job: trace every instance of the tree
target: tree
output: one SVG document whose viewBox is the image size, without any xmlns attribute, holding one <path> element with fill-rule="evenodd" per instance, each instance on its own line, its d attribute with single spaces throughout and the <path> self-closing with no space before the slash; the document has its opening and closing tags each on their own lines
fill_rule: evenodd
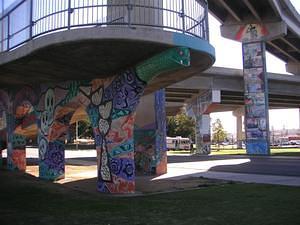
<svg viewBox="0 0 300 225">
<path fill-rule="evenodd" d="M 218 145 L 222 142 L 226 140 L 227 136 L 227 134 L 223 127 L 223 126 L 220 119 L 216 119 L 216 121 L 212 124 L 213 138 L 213 142 L 218 144 Z"/>
<path fill-rule="evenodd" d="M 169 116 L 167 119 L 167 136 L 173 137 L 177 136 L 188 137 L 192 139 L 193 141 L 195 134 L 195 121 L 191 118 L 186 115 L 187 114 L 181 113 L 174 116 Z"/>
</svg>

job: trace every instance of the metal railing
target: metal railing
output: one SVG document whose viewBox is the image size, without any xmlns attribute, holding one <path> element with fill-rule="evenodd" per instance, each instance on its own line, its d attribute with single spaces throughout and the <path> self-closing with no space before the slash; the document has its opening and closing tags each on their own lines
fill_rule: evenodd
<svg viewBox="0 0 300 225">
<path fill-rule="evenodd" d="M 138 27 L 149 27 L 183 33 L 207 40 L 209 39 L 208 32 L 208 13 L 206 0 L 18 0 L 13 7 L 0 15 L 0 52 L 8 51 L 17 47 L 36 37 L 61 30 L 68 30 L 83 27 L 96 27 L 120 26 L 126 26 L 131 29 Z"/>
</svg>

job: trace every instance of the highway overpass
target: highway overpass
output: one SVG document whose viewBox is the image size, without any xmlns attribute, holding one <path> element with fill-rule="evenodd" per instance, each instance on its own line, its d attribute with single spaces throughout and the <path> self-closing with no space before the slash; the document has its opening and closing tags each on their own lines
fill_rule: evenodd
<svg viewBox="0 0 300 225">
<path fill-rule="evenodd" d="M 168 115 L 176 115 L 184 105 L 191 103 L 192 100 L 209 89 L 216 90 L 220 90 L 221 94 L 221 101 L 218 107 L 214 108 L 215 111 L 231 111 L 244 105 L 244 84 L 243 71 L 240 69 L 234 69 L 219 67 L 213 67 L 192 77 L 167 87 L 166 89 L 166 108 Z M 271 108 L 300 108 L 300 76 L 284 74 L 268 73 L 269 85 L 269 103 Z"/>
</svg>

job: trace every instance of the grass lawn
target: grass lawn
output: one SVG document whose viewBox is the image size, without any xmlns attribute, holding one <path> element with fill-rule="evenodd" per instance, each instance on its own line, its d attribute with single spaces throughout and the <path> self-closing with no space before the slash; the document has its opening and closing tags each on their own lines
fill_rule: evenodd
<svg viewBox="0 0 300 225">
<path fill-rule="evenodd" d="M 299 156 L 300 158 L 300 148 L 277 148 L 275 149 L 271 149 L 271 155 L 278 156 Z M 213 149 L 211 154 L 214 155 L 241 155 L 246 154 L 246 149 L 221 149 L 218 151 L 215 149 Z"/>
<path fill-rule="evenodd" d="M 218 224 L 227 225 L 290 225 L 300 224 L 300 188 L 266 185 L 242 184 L 227 184 L 202 188 L 198 190 L 138 197 L 112 197 L 100 194 L 88 194 L 69 189 L 61 185 L 39 180 L 30 176 L 0 170 L 0 225 L 13 224 L 33 225 L 38 224 L 44 225 L 69 224 L 91 225 L 95 224 L 108 225 L 144 225 L 148 224 L 175 225 L 199 225 L 203 224 L 210 225 Z"/>
<path fill-rule="evenodd" d="M 300 157 L 300 148 L 273 148 L 275 149 L 271 149 L 271 155 L 278 156 L 296 156 Z M 222 147 L 218 150 L 215 148 L 212 149 L 211 154 L 212 155 L 245 155 L 246 153 L 246 149 L 241 149 L 223 148 Z M 182 150 L 177 150 L 175 151 L 168 151 L 168 155 L 181 154 L 190 154 L 190 151 Z"/>
</svg>

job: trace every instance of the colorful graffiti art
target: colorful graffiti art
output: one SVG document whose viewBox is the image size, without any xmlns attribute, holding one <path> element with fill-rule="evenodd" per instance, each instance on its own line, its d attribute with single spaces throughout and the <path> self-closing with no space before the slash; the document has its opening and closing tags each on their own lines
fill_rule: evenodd
<svg viewBox="0 0 300 225">
<path fill-rule="evenodd" d="M 64 178 L 65 170 L 65 142 L 66 136 L 68 131 L 71 119 L 76 110 L 80 105 L 77 100 L 80 82 L 73 81 L 75 82 L 67 82 L 51 86 L 44 85 L 41 89 L 40 100 L 37 108 L 39 131 L 38 139 L 39 151 L 39 177 L 48 180 L 56 180 Z"/>
<path fill-rule="evenodd" d="M 162 89 L 156 92 L 155 93 L 155 114 L 157 127 L 156 138 L 156 175 L 159 175 L 167 173 L 167 155 L 166 136 L 167 132 L 166 130 L 166 126 L 165 95 L 165 91 L 166 90 Z"/>
<path fill-rule="evenodd" d="M 8 161 L 9 167 L 23 169 L 26 165 L 25 154 L 26 138 L 29 132 L 38 132 L 39 162 L 39 176 L 44 179 L 56 180 L 64 177 L 65 169 L 64 144 L 73 115 L 78 108 L 83 108 L 90 120 L 93 130 L 97 153 L 98 167 L 98 190 L 102 192 L 117 193 L 132 193 L 135 189 L 135 173 L 133 132 L 134 128 L 135 111 L 147 83 L 154 77 L 163 72 L 186 67 L 190 65 L 190 54 L 187 48 L 180 47 L 174 49 L 170 49 L 139 64 L 135 68 L 129 69 L 115 76 L 104 79 L 97 79 L 86 81 L 69 81 L 53 84 L 42 84 L 34 88 L 35 92 L 30 88 L 24 88 L 10 95 L 0 90 L 0 110 L 6 113 L 7 150 L 9 154 Z M 163 138 L 165 125 L 161 122 L 157 143 L 164 150 Z M 164 171 L 162 164 L 166 161 L 165 154 L 160 154 L 160 170 Z M 13 107 L 9 106 L 9 102 L 15 102 Z"/>
<path fill-rule="evenodd" d="M 139 106 L 137 110 L 137 119 L 135 123 L 134 135 L 135 149 L 135 162 L 137 173 L 141 174 L 150 175 L 157 175 L 166 173 L 167 169 L 166 152 L 166 131 L 165 100 L 165 94 L 164 90 L 160 90 L 148 95 L 143 97 Z"/>
<path fill-rule="evenodd" d="M 265 61 L 263 53 L 264 51 L 264 44 L 261 42 L 251 42 L 249 43 L 243 43 L 244 76 L 245 90 L 245 115 L 246 145 L 248 154 L 269 154 L 268 138 L 268 105 L 267 82 L 265 72 Z"/>
<path fill-rule="evenodd" d="M 197 148 L 196 153 L 199 154 L 203 154 L 207 155 L 210 154 L 211 150 L 210 144 L 211 144 L 210 125 L 210 118 L 209 114 L 201 114 L 196 116 L 196 142 Z"/>
<path fill-rule="evenodd" d="M 260 24 L 248 24 L 240 27 L 240 28 L 236 35 L 235 39 L 238 41 L 242 41 L 244 42 L 249 41 L 253 41 L 258 40 L 265 36 L 269 33 L 267 29 L 264 25 Z"/>
</svg>

